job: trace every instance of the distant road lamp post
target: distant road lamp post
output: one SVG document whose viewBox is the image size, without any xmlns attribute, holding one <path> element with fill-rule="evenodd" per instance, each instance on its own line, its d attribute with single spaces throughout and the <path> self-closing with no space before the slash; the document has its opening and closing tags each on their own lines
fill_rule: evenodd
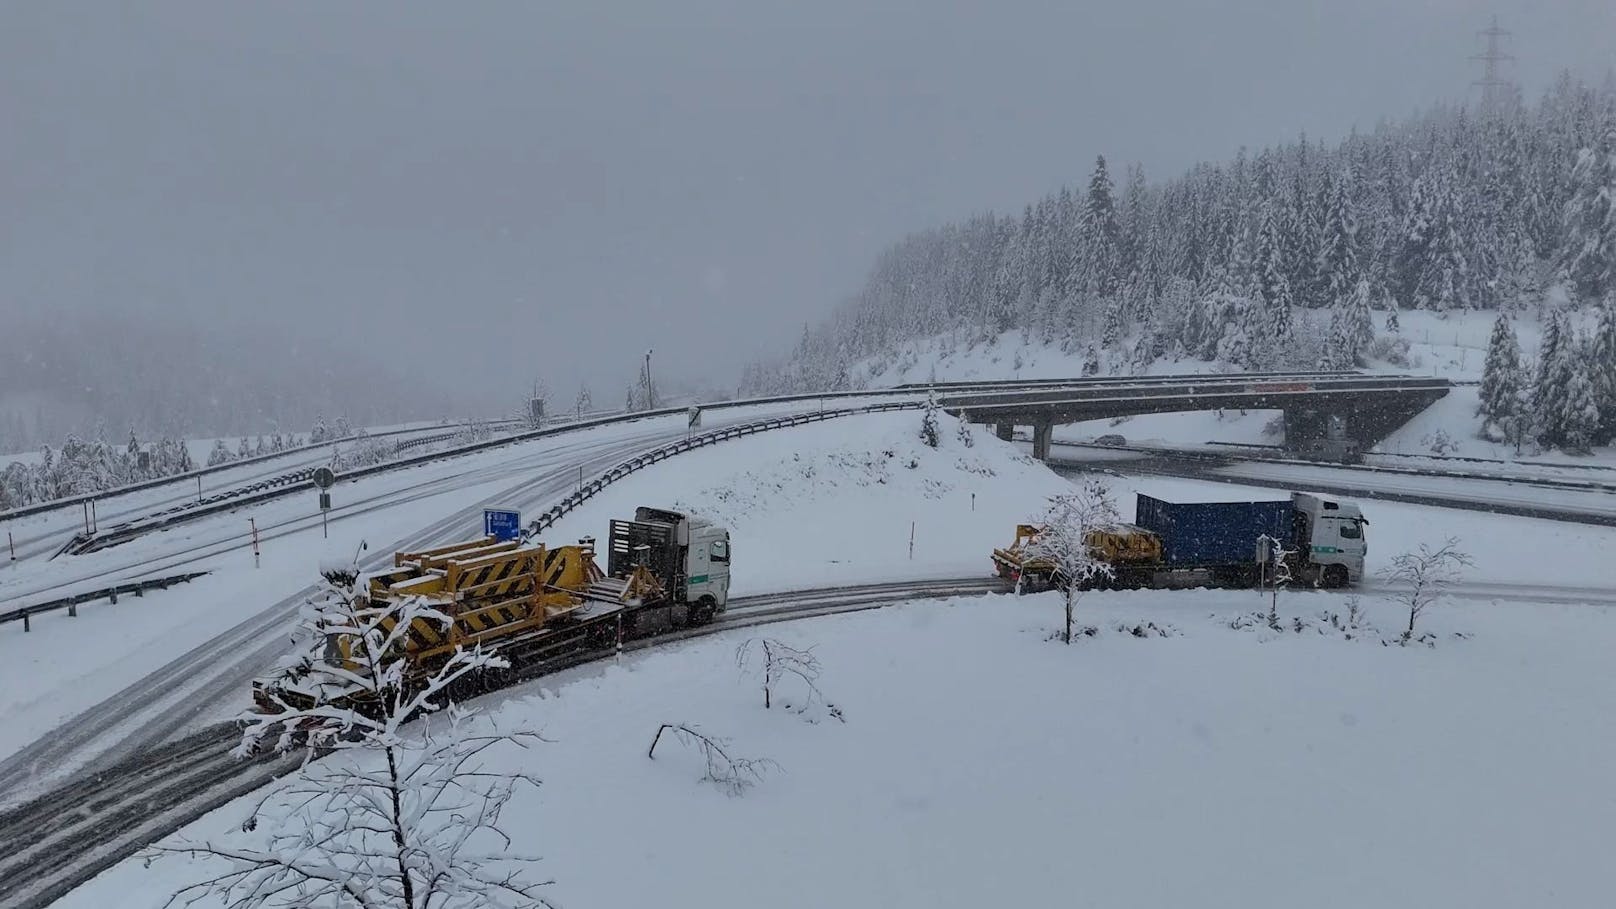
<svg viewBox="0 0 1616 909">
<path fill-rule="evenodd" d="M 648 349 L 645 355 L 645 369 L 647 402 L 646 404 L 647 410 L 655 409 L 654 392 L 654 385 L 652 381 L 651 364 L 651 359 L 654 349 Z"/>
</svg>

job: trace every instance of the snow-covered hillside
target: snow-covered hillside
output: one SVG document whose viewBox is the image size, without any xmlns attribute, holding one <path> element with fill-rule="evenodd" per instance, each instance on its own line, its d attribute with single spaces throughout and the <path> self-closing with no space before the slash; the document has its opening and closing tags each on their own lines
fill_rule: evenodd
<svg viewBox="0 0 1616 909">
<path fill-rule="evenodd" d="M 857 361 L 850 370 L 850 382 L 856 386 L 879 387 L 939 381 L 1071 378 L 1085 373 L 1086 352 L 1067 350 L 1016 329 L 985 337 L 953 333 L 906 342 L 887 353 Z M 1496 314 L 1488 311 L 1401 312 L 1397 333 L 1386 331 L 1384 314 L 1374 314 L 1379 352 L 1396 352 L 1393 359 L 1372 359 L 1365 373 L 1431 375 L 1469 384 L 1480 381 Z M 1056 428 L 1056 439 L 1088 442 L 1101 435 L 1121 434 L 1131 441 L 1196 445 L 1205 443 L 1278 444 L 1284 440 L 1276 411 L 1162 414 L 1073 424 Z M 1460 385 L 1441 401 L 1384 440 L 1375 450 L 1397 454 L 1442 454 L 1505 459 L 1520 457 L 1587 463 L 1587 458 L 1529 448 L 1518 456 L 1513 445 L 1482 438 L 1476 386 Z M 1096 376 L 1150 375 L 1230 372 L 1230 365 L 1191 358 L 1157 360 L 1141 371 L 1117 356 L 1100 356 Z M 1536 313 L 1527 310 L 1513 321 L 1523 352 L 1532 356 L 1541 342 L 1542 328 Z M 1597 317 L 1594 309 L 1569 310 L 1571 324 L 1580 332 L 1592 331 Z M 1318 312 L 1298 308 L 1293 317 L 1303 328 L 1321 319 Z M 1616 458 L 1603 449 L 1597 459 Z"/>
<path fill-rule="evenodd" d="M 732 591 L 735 595 L 896 579 L 961 576 L 985 568 L 991 548 L 1005 544 L 1014 524 L 1038 513 L 1048 496 L 1069 487 L 1069 483 L 1018 450 L 976 427 L 969 448 L 958 435 L 958 421 L 943 415 L 939 448 L 928 448 L 919 438 L 920 415 L 913 412 L 852 417 L 753 437 L 685 454 L 664 469 L 649 470 L 619 483 L 558 524 L 547 537 L 562 540 L 603 535 L 608 519 L 632 514 L 639 504 L 691 510 L 729 527 L 734 543 Z"/>
</svg>

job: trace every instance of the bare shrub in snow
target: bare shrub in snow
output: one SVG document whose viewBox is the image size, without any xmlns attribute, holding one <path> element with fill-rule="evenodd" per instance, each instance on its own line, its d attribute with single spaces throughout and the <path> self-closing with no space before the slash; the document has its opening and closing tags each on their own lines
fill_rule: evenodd
<svg viewBox="0 0 1616 909">
<path fill-rule="evenodd" d="M 648 750 L 648 758 L 654 759 L 655 750 L 665 733 L 671 732 L 680 743 L 697 750 L 703 758 L 705 765 L 702 781 L 712 783 L 731 796 L 738 796 L 763 779 L 766 774 L 780 769 L 777 763 L 767 758 L 744 758 L 731 754 L 729 740 L 708 735 L 695 726 L 681 723 L 665 723 L 660 725 Z"/>
<path fill-rule="evenodd" d="M 1419 365 L 1419 359 L 1410 354 L 1410 345 L 1407 339 L 1395 334 L 1384 334 L 1376 337 L 1369 344 L 1366 350 L 1368 359 L 1382 361 L 1403 368 L 1412 368 Z M 1386 331 L 1397 332 L 1393 316 L 1389 316 Z"/>
<path fill-rule="evenodd" d="M 798 679 L 807 690 L 799 713 L 815 702 L 824 700 L 815 683 L 822 672 L 822 667 L 810 648 L 798 649 L 772 638 L 752 638 L 740 643 L 735 652 L 736 665 L 744 674 L 761 668 L 761 675 L 765 709 L 772 708 L 773 695 L 777 686 L 790 676 Z"/>
<path fill-rule="evenodd" d="M 1356 594 L 1346 598 L 1347 609 L 1345 615 L 1334 611 L 1327 610 L 1321 613 L 1321 621 L 1347 640 L 1378 637 L 1379 631 L 1367 618 L 1363 612 L 1360 599 Z"/>
<path fill-rule="evenodd" d="M 1043 560 L 1055 565 L 1056 577 L 1064 592 L 1064 643 L 1071 644 L 1075 608 L 1082 591 L 1098 580 L 1113 577 L 1113 567 L 1106 562 L 1089 546 L 1086 538 L 1089 532 L 1115 524 L 1120 519 L 1108 488 L 1101 482 L 1091 479 L 1083 482 L 1076 492 L 1054 495 L 1042 520 L 1043 529 L 1028 542 L 1024 555 L 1029 560 Z"/>
<path fill-rule="evenodd" d="M 1152 621 L 1144 621 L 1142 622 L 1117 622 L 1114 626 L 1116 631 L 1128 634 L 1137 638 L 1163 638 L 1177 636 L 1180 632 L 1173 626 L 1166 623 L 1158 624 Z"/>
<path fill-rule="evenodd" d="M 332 568 L 323 589 L 304 605 L 300 629 L 311 650 L 280 672 L 311 697 L 295 706 L 280 696 L 281 714 L 245 714 L 241 755 L 271 741 L 282 752 L 304 747 L 306 760 L 294 778 L 261 798 L 242 827 L 242 840 L 180 841 L 153 846 L 147 861 L 163 854 L 220 861 L 224 870 L 175 893 L 169 903 L 213 898 L 243 909 L 315 906 L 468 909 L 485 906 L 525 909 L 550 905 L 537 893 L 547 882 L 528 881 L 523 871 L 538 858 L 510 851 L 510 838 L 500 829 L 500 815 L 519 789 L 540 784 L 537 778 L 522 772 L 495 772 L 486 761 L 492 750 L 528 747 L 540 740 L 536 733 L 472 733 L 471 713 L 451 703 L 440 711 L 450 686 L 470 673 L 506 667 L 504 661 L 486 652 L 458 650 L 425 679 L 411 678 L 404 655 L 405 638 L 413 621 L 448 627 L 451 619 L 418 597 L 377 606 L 358 591 L 355 570 Z M 350 659 L 327 654 L 327 641 L 350 641 Z M 403 728 L 411 716 L 429 715 L 418 731 Z M 315 748 L 339 752 L 316 764 Z"/>
<path fill-rule="evenodd" d="M 1434 455 L 1443 456 L 1458 449 L 1458 444 L 1444 429 L 1439 429 L 1422 437 L 1420 444 L 1426 447 Z"/>
<path fill-rule="evenodd" d="M 1271 590 L 1271 599 L 1267 622 L 1271 629 L 1280 631 L 1277 613 L 1277 598 L 1280 588 L 1292 581 L 1291 566 L 1291 558 L 1298 550 L 1285 549 L 1281 541 L 1265 534 L 1258 537 L 1258 544 L 1267 555 L 1267 560 L 1264 564 L 1264 579 Z"/>
<path fill-rule="evenodd" d="M 1394 556 L 1390 566 L 1382 572 L 1382 577 L 1391 584 L 1404 587 L 1392 596 L 1409 609 L 1408 626 L 1399 639 L 1404 645 L 1414 638 L 1416 621 L 1423 612 L 1442 597 L 1448 588 L 1460 579 L 1462 568 L 1474 566 L 1472 558 L 1466 553 L 1458 549 L 1459 539 L 1450 536 L 1441 546 L 1434 549 L 1428 544 L 1421 544 L 1417 549 Z"/>
</svg>

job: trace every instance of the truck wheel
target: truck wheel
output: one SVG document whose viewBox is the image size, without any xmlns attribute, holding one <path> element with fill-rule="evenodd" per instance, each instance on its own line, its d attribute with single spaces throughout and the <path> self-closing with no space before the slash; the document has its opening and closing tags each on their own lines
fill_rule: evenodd
<svg viewBox="0 0 1616 909">
<path fill-rule="evenodd" d="M 712 622 L 717 612 L 716 600 L 710 596 L 703 596 L 691 607 L 688 620 L 690 625 L 695 626 L 704 625 Z"/>
<path fill-rule="evenodd" d="M 1348 583 L 1348 577 L 1346 567 L 1341 565 L 1331 565 L 1324 568 L 1322 579 L 1323 587 L 1331 589 L 1337 589 L 1346 587 Z"/>
</svg>

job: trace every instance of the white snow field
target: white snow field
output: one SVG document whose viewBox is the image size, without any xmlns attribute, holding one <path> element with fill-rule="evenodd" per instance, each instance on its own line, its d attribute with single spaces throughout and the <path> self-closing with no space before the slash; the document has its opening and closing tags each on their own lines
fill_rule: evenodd
<svg viewBox="0 0 1616 909">
<path fill-rule="evenodd" d="M 1436 606 L 1421 621 L 1438 639 L 1435 647 L 1382 646 L 1378 637 L 1228 627 L 1259 603 L 1252 593 L 1092 593 L 1079 611 L 1099 632 L 1068 647 L 1046 639 L 1060 620 L 1056 594 L 923 603 L 712 636 L 565 673 L 484 701 L 500 728 L 540 730 L 551 742 L 493 760 L 544 779 L 505 811 L 513 850 L 543 856 L 535 871 L 558 906 L 773 907 L 1193 906 L 1492 907 L 1606 905 L 1616 876 L 1606 854 L 1616 803 L 1605 795 L 1616 750 L 1616 688 L 1607 659 L 1616 642 L 1616 612 L 1604 607 Z M 824 667 L 818 686 L 847 721 L 797 712 L 801 688 L 766 712 L 754 679 L 738 676 L 733 650 L 755 633 L 812 648 Z M 209 861 L 126 861 L 55 904 L 60 909 L 159 907 L 174 889 L 209 875 Z M 645 750 L 662 722 L 685 722 L 727 739 L 738 756 L 772 758 L 780 767 L 739 797 L 704 783 L 698 755 L 666 741 L 650 761 Z M 243 799 L 191 825 L 185 836 L 246 842 Z M 1280 616 L 1311 621 L 1336 597 L 1282 594 Z M 1402 618 L 1381 602 L 1367 603 L 1372 622 L 1394 633 Z M 1171 636 L 1141 638 L 1117 628 L 1149 620 Z"/>
<path fill-rule="evenodd" d="M 540 730 L 552 743 L 504 759 L 546 780 L 507 811 L 514 850 L 540 853 L 558 905 L 779 906 L 1183 905 L 1434 906 L 1593 905 L 1611 884 L 1599 835 L 1616 823 L 1616 803 L 1597 796 L 1616 751 L 1616 683 L 1606 666 L 1616 633 L 1608 560 L 1616 530 L 1368 502 L 1371 570 L 1401 550 L 1455 533 L 1479 561 L 1462 587 L 1420 619 L 1436 646 L 1382 646 L 1406 621 L 1377 581 L 1357 594 L 1371 625 L 1348 638 L 1322 617 L 1347 611 L 1348 593 L 1282 592 L 1282 633 L 1243 619 L 1267 605 L 1255 591 L 1090 592 L 1078 610 L 1099 631 L 1069 648 L 1047 639 L 1061 618 L 1055 595 L 925 603 L 733 632 L 667 645 L 542 680 L 480 701 L 501 727 Z M 938 450 L 920 444 L 918 412 L 856 417 L 743 439 L 678 457 L 613 486 L 545 535 L 555 541 L 595 534 L 639 504 L 681 505 L 727 523 L 735 539 L 735 594 L 906 578 L 987 576 L 987 554 L 1067 482 L 982 430 L 966 448 L 944 414 Z M 737 677 L 735 646 L 760 633 L 814 649 L 825 668 L 819 687 L 848 719 L 762 708 L 755 681 Z M 699 757 L 669 742 L 649 761 L 644 751 L 661 722 L 688 722 L 731 740 L 738 755 L 774 759 L 781 769 L 736 799 L 701 781 Z M 126 860 L 57 905 L 158 907 L 174 889 L 207 874 L 207 863 Z M 1127 517 L 1135 490 L 1186 502 L 1281 497 L 1279 490 L 1162 478 L 1108 477 Z M 192 824 L 188 837 L 239 835 L 243 801 Z M 1124 632 L 1144 621 L 1167 630 L 1165 639 Z M 908 559 L 909 522 L 916 524 L 915 559 Z"/>
</svg>

